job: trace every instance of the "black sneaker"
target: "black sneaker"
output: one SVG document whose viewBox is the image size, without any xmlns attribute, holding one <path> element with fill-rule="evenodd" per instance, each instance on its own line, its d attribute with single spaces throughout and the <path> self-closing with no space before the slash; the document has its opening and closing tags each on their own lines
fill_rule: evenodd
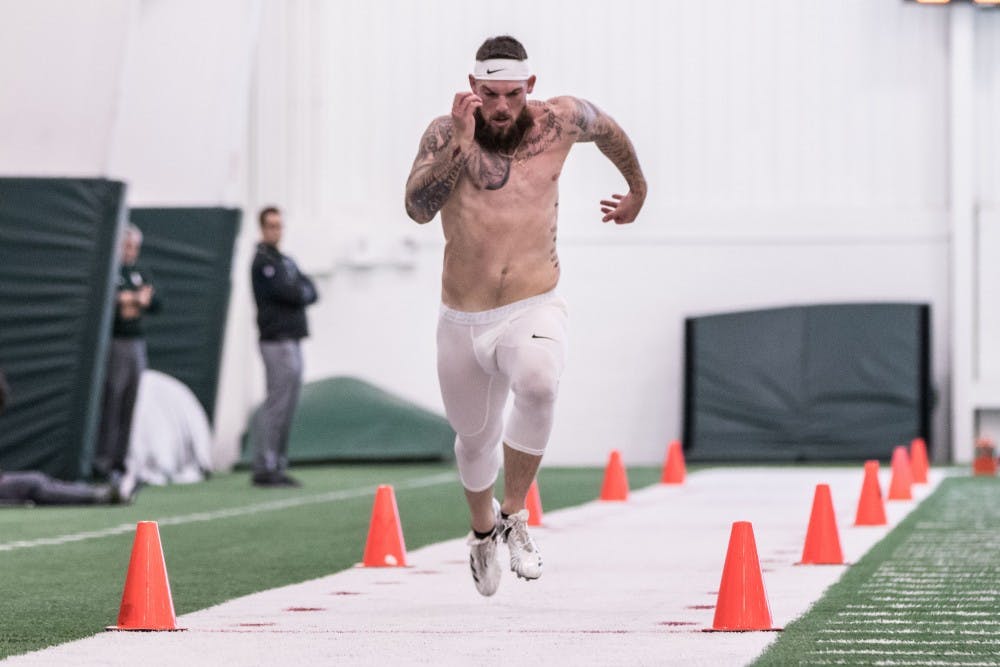
<svg viewBox="0 0 1000 667">
<path fill-rule="evenodd" d="M 285 487 L 300 487 L 302 483 L 280 471 L 266 471 L 254 473 L 251 480 L 252 485 L 260 487 L 270 488 Z"/>
<path fill-rule="evenodd" d="M 299 480 L 295 478 L 290 476 L 283 472 L 278 473 L 282 486 L 295 487 L 297 488 L 302 486 L 302 484 Z"/>
</svg>

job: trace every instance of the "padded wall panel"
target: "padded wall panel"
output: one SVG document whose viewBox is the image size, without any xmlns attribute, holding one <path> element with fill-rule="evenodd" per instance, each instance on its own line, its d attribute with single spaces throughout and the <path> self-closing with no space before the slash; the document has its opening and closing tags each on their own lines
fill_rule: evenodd
<svg viewBox="0 0 1000 667">
<path fill-rule="evenodd" d="M 151 271 L 154 285 L 163 302 L 162 312 L 145 318 L 150 367 L 177 378 L 189 387 L 212 419 L 214 414 L 226 320 L 231 289 L 231 274 L 234 243 L 239 231 L 241 212 L 237 209 L 213 208 L 134 208 L 129 211 L 130 220 L 142 230 L 144 237 L 140 263 Z"/>
<path fill-rule="evenodd" d="M 894 447 L 918 436 L 929 439 L 932 393 L 929 384 L 930 354 L 930 312 L 925 304 L 839 304 L 742 312 L 687 319 L 686 328 L 685 444 L 692 461 L 785 461 L 887 459 Z"/>
<path fill-rule="evenodd" d="M 89 473 L 97 422 L 110 322 L 117 239 L 123 217 L 125 184 L 101 179 L 56 179 L 0 178 L 0 366 L 5 369 L 12 392 L 12 405 L 0 418 L 0 468 L 15 470 L 37 469 L 65 479 L 77 479 Z"/>
</svg>

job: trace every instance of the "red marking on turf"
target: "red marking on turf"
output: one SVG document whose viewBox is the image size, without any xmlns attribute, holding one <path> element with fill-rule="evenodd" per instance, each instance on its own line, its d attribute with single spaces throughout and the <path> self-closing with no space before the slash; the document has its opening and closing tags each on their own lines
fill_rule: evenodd
<svg viewBox="0 0 1000 667">
<path fill-rule="evenodd" d="M 663 622 L 659 622 L 658 625 L 669 626 L 673 627 L 682 626 L 688 626 L 699 625 L 695 622 L 681 621 L 665 621 Z"/>
<path fill-rule="evenodd" d="M 690 605 L 686 607 L 687 609 L 700 610 L 714 609 L 716 605 L 699 604 L 701 605 Z"/>
<path fill-rule="evenodd" d="M 325 608 L 313 607 L 289 607 L 283 611 L 296 612 L 308 612 L 325 611 Z"/>
<path fill-rule="evenodd" d="M 240 623 L 236 625 L 239 627 L 262 627 L 273 626 L 277 623 L 269 622 L 261 622 L 259 623 Z"/>
<path fill-rule="evenodd" d="M 331 595 L 338 596 L 352 596 L 359 595 L 362 594 L 358 592 L 346 591 L 335 591 L 329 594 Z"/>
</svg>

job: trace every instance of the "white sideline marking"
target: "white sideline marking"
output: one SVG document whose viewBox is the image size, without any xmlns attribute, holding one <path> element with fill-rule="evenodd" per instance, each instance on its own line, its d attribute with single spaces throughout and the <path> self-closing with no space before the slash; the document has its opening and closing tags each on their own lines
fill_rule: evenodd
<svg viewBox="0 0 1000 667">
<path fill-rule="evenodd" d="M 316 495 L 283 499 L 259 503 L 240 507 L 154 519 L 160 526 L 189 524 L 243 516 L 303 506 L 350 499 L 374 493 L 377 485 L 324 493 Z M 99 530 L 87 531 L 37 539 L 0 543 L 0 552 L 44 546 L 52 546 L 131 533 L 135 530 L 135 523 L 125 523 Z M 455 473 L 448 472 L 411 480 L 394 485 L 399 489 L 416 489 L 454 481 L 458 478 Z"/>
</svg>

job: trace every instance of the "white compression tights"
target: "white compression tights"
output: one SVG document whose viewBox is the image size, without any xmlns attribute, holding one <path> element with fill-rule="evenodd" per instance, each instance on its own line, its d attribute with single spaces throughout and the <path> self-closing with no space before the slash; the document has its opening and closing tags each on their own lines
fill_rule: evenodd
<svg viewBox="0 0 1000 667">
<path fill-rule="evenodd" d="M 447 417 L 456 434 L 455 452 L 463 487 L 472 492 L 485 490 L 495 482 L 501 462 L 500 439 L 513 449 L 538 456 L 543 454 L 552 428 L 555 398 L 567 351 L 567 306 L 561 298 L 550 292 L 492 310 L 479 312 L 461 312 L 442 306 L 437 335 L 439 380 Z M 514 403 L 504 432 L 503 414 L 508 395 L 513 392 Z"/>
</svg>

